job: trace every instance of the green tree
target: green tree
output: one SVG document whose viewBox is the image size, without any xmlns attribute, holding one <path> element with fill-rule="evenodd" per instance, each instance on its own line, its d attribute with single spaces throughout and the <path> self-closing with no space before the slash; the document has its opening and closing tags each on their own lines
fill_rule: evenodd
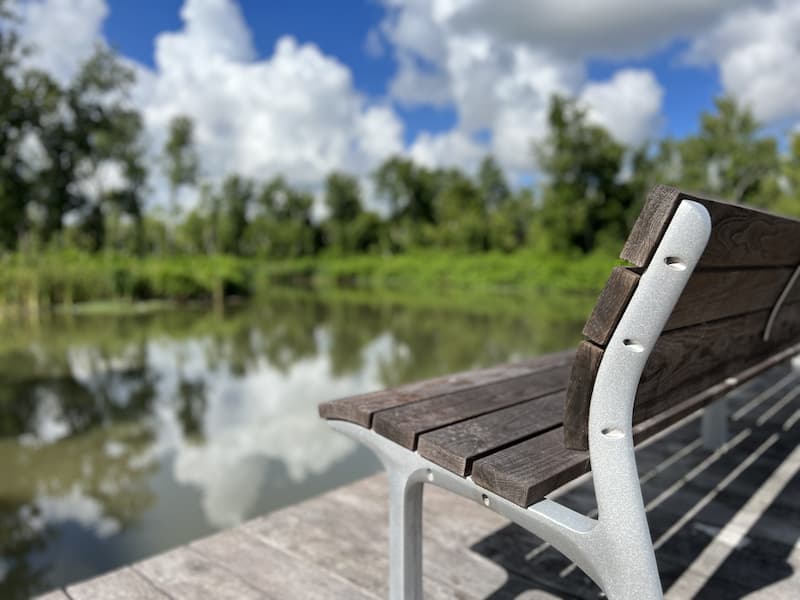
<svg viewBox="0 0 800 600">
<path fill-rule="evenodd" d="M 731 201 L 769 207 L 774 200 L 774 178 L 778 175 L 779 163 L 777 141 L 760 133 L 760 126 L 748 109 L 738 106 L 732 98 L 720 98 L 715 101 L 715 112 L 702 112 L 700 131 L 679 141 L 669 140 L 662 144 L 662 150 L 658 163 L 663 166 L 663 179 L 673 183 L 718 196 Z"/>
<path fill-rule="evenodd" d="M 169 131 L 167 140 L 164 147 L 165 171 L 170 187 L 170 202 L 173 214 L 177 214 L 177 195 L 181 186 L 195 184 L 198 175 L 199 161 L 194 145 L 194 124 L 190 117 L 179 115 L 172 118 L 169 124 Z"/>
<path fill-rule="evenodd" d="M 563 251 L 574 247 L 588 253 L 604 238 L 622 239 L 627 232 L 630 209 L 636 202 L 635 189 L 621 178 L 626 156 L 626 148 L 614 140 L 606 130 L 599 126 L 588 123 L 585 111 L 573 101 L 554 96 L 548 115 L 549 133 L 542 144 L 535 146 L 534 151 L 545 178 L 541 210 L 538 215 L 537 237 L 553 249 Z"/>
<path fill-rule="evenodd" d="M 477 182 L 481 197 L 488 210 L 493 210 L 499 208 L 510 198 L 511 194 L 507 181 L 503 172 L 491 156 L 487 156 L 482 161 L 479 168 L 477 176 Z"/>
</svg>

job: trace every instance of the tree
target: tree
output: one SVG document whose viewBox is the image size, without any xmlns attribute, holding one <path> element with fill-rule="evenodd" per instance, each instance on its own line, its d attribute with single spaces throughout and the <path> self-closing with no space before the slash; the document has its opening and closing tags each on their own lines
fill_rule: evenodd
<svg viewBox="0 0 800 600">
<path fill-rule="evenodd" d="M 326 178 L 324 195 L 324 199 L 329 215 L 323 225 L 325 245 L 339 252 L 351 252 L 368 247 L 377 242 L 377 234 L 372 229 L 373 220 L 364 216 L 361 198 L 361 191 L 358 182 L 354 177 L 339 173 L 333 173 Z"/>
<path fill-rule="evenodd" d="M 165 171 L 170 187 L 170 203 L 173 214 L 177 214 L 177 195 L 181 186 L 194 184 L 197 178 L 199 161 L 194 145 L 194 125 L 190 117 L 179 115 L 172 118 L 169 125 L 168 137 L 164 147 Z"/>
<path fill-rule="evenodd" d="M 732 98 L 720 98 L 715 101 L 716 112 L 702 112 L 700 131 L 679 141 L 668 141 L 663 145 L 659 163 L 672 166 L 665 179 L 699 191 L 710 193 L 732 201 L 768 207 L 774 199 L 774 189 L 770 180 L 777 176 L 779 167 L 776 139 L 760 135 L 760 126 L 748 109 L 739 107 Z M 764 193 L 767 188 L 771 188 L 768 194 Z"/>
<path fill-rule="evenodd" d="M 634 188 L 621 178 L 627 149 L 614 140 L 604 128 L 587 123 L 586 112 L 573 101 L 555 96 L 552 100 L 548 116 L 549 133 L 543 142 L 533 148 L 546 180 L 544 185 L 542 206 L 538 216 L 539 222 L 537 233 L 550 247 L 562 251 L 577 247 L 583 252 L 590 252 L 604 236 L 622 240 L 628 229 L 628 215 L 637 198 Z"/>
<path fill-rule="evenodd" d="M 477 180 L 479 192 L 487 209 L 492 210 L 499 208 L 510 198 L 511 193 L 503 172 L 491 156 L 487 156 L 482 161 L 478 171 Z"/>
<path fill-rule="evenodd" d="M 243 240 L 248 223 L 248 213 L 254 190 L 252 182 L 238 175 L 231 175 L 224 180 L 219 198 L 220 212 L 219 235 L 219 250 L 225 253 L 242 254 L 244 249 Z"/>
</svg>

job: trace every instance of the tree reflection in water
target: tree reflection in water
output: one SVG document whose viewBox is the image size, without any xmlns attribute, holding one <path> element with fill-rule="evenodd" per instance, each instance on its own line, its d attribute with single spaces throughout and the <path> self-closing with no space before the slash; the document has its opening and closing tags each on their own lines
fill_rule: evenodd
<svg viewBox="0 0 800 600">
<path fill-rule="evenodd" d="M 278 291 L 222 316 L 195 309 L 117 316 L 56 317 L 36 325 L 4 324 L 0 337 L 0 454 L 0 598 L 22 597 L 101 572 L 321 492 L 376 470 L 379 464 L 368 452 L 330 431 L 315 413 L 318 402 L 426 377 L 564 348 L 574 343 L 592 297 L 553 298 L 509 296 L 395 297 L 344 291 L 322 297 L 309 292 Z"/>
</svg>

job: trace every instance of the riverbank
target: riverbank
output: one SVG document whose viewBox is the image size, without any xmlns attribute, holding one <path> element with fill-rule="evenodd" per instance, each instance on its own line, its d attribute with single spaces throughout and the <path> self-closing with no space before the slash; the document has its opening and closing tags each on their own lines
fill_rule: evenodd
<svg viewBox="0 0 800 600">
<path fill-rule="evenodd" d="M 343 289 L 378 290 L 407 293 L 455 292 L 462 291 L 489 293 L 498 291 L 572 293 L 597 293 L 617 260 L 603 253 L 575 256 L 522 252 L 511 254 L 491 253 L 468 255 L 447 254 L 436 252 L 400 255 L 326 256 L 304 259 L 277 261 L 226 255 L 150 257 L 139 258 L 116 254 L 89 254 L 72 251 L 40 253 L 34 256 L 8 255 L 0 261 L 0 311 L 38 313 L 43 309 L 59 306 L 71 309 L 76 305 L 90 303 L 94 310 L 109 310 L 109 304 L 165 301 L 176 302 L 209 301 L 220 306 L 226 298 L 254 296 L 273 287 L 300 286 L 330 290 Z"/>
</svg>

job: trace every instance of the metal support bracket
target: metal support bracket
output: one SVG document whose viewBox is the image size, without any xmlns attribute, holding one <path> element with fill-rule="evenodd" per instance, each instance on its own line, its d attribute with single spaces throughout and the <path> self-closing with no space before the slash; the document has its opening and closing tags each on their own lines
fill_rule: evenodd
<svg viewBox="0 0 800 600">
<path fill-rule="evenodd" d="M 763 335 L 763 341 L 769 341 L 774 323 L 789 293 L 800 278 L 800 265 L 798 265 L 789 279 L 786 285 L 779 296 L 769 315 Z"/>
</svg>

